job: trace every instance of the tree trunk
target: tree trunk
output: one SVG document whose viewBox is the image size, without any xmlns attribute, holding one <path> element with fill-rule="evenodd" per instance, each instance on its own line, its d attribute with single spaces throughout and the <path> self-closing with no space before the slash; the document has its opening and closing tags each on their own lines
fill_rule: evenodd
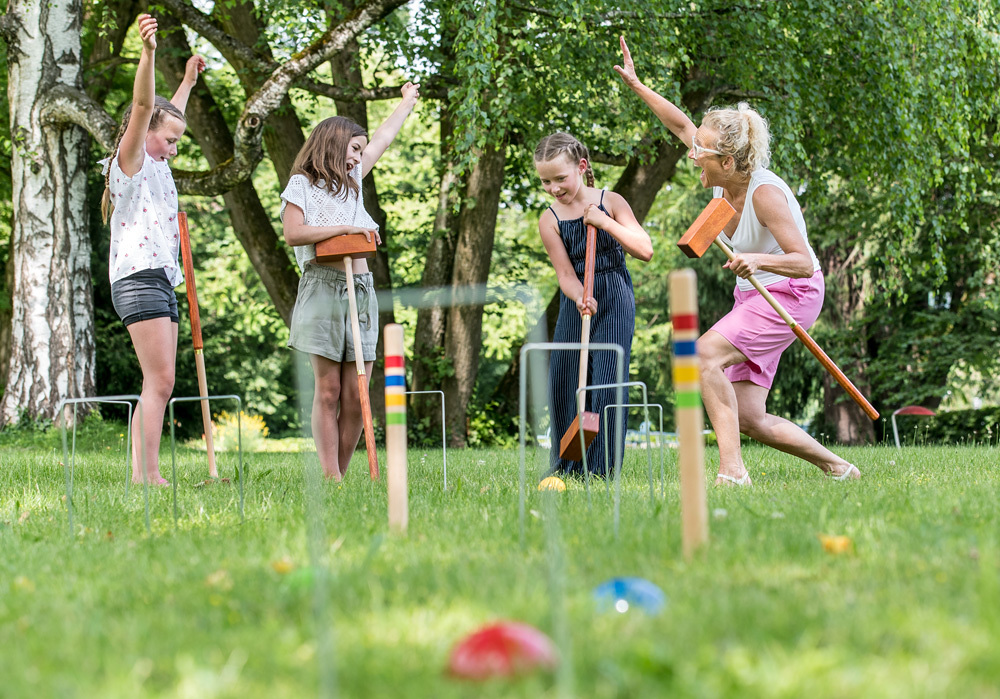
<svg viewBox="0 0 1000 699">
<path fill-rule="evenodd" d="M 438 201 L 432 234 L 427 249 L 421 287 L 430 293 L 441 294 L 448 286 L 452 278 L 456 245 L 454 203 L 460 185 L 452 170 L 450 150 L 453 120 L 448 110 L 442 107 L 440 122 L 440 157 L 443 169 L 439 180 Z M 448 368 L 444 363 L 444 347 L 447 309 L 443 297 L 430 304 L 427 298 L 418 310 L 412 364 L 412 391 L 441 390 Z M 433 401 L 417 401 L 410 399 L 408 407 L 415 424 L 427 424 L 429 434 L 439 434 L 441 427 L 441 415 Z"/>
<path fill-rule="evenodd" d="M 289 247 L 275 234 L 271 215 L 263 206 L 251 181 L 245 181 L 223 195 L 235 234 L 243 247 L 282 319 L 289 326 L 296 296 L 299 276 L 288 254 Z M 190 97 L 186 112 L 188 129 L 198 142 L 212 169 L 232 155 L 234 145 L 232 136 L 219 108 L 208 89 L 200 80 Z M 160 42 L 169 49 L 158 62 L 158 68 L 175 89 L 183 77 L 186 60 L 192 53 L 183 32 L 170 32 L 161 37 Z"/>
<path fill-rule="evenodd" d="M 481 152 L 469 175 L 466 193 L 458 218 L 457 237 L 451 284 L 453 293 L 486 285 L 488 279 L 505 164 L 506 144 L 501 142 L 498 146 L 489 146 Z M 482 336 L 482 304 L 467 303 L 452 305 L 446 312 L 447 324 L 444 343 L 445 356 L 454 368 L 454 372 L 443 381 L 450 443 L 457 447 L 465 446 L 467 439 L 467 413 L 478 373 Z"/>
<path fill-rule="evenodd" d="M 290 176 L 291 167 L 305 140 L 298 117 L 289 97 L 286 93 L 279 107 L 267 116 L 264 134 L 264 142 L 278 178 L 280 188 L 284 189 Z M 233 3 L 215 4 L 215 11 L 227 33 L 249 47 L 258 47 L 265 58 L 273 60 L 269 45 L 261 40 L 263 28 L 252 2 L 238 1 Z M 238 56 L 229 57 L 247 95 L 253 94 L 271 77 L 270 73 L 257 70 L 251 66 L 243 65 Z"/>
<path fill-rule="evenodd" d="M 32 0 L 11 0 L 0 27 L 8 46 L 10 129 L 15 141 L 12 158 L 14 220 L 10 251 L 14 273 L 11 316 L 11 351 L 0 414 L 0 425 L 16 422 L 22 413 L 31 418 L 54 419 L 61 400 L 95 394 L 95 349 L 93 305 L 90 274 L 90 244 L 86 214 L 86 172 L 90 164 L 88 134 L 77 126 L 41 123 L 39 116 L 47 92 L 60 83 L 78 89 L 82 87 L 80 43 L 81 4 L 75 0 L 42 4 Z"/>
<path fill-rule="evenodd" d="M 826 294 L 823 317 L 825 324 L 837 329 L 841 335 L 855 333 L 852 329 L 864 312 L 864 300 L 868 295 L 869 280 L 865 274 L 856 274 L 860 262 L 849 250 L 845 251 L 831 247 L 817 251 L 826 281 Z M 830 437 L 838 443 L 853 445 L 871 443 L 875 440 L 874 424 L 827 372 L 822 383 L 824 387 L 823 410 L 824 422 L 833 432 Z M 864 363 L 869 348 L 862 342 L 840 342 L 841 350 L 829 346 L 824 348 L 864 396 L 871 396 L 871 390 L 864 374 Z M 846 347 L 853 349 L 852 356 L 847 355 Z"/>
</svg>

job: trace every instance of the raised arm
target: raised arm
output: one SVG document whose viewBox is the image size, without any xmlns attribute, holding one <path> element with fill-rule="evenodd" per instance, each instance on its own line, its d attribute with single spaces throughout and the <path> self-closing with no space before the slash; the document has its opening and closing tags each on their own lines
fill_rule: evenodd
<svg viewBox="0 0 1000 699">
<path fill-rule="evenodd" d="M 620 75 L 622 79 L 649 107 L 661 122 L 688 147 L 691 147 L 697 127 L 687 115 L 672 103 L 645 85 L 638 79 L 630 52 L 623 36 L 620 36 L 620 43 L 623 56 L 623 66 L 615 65 L 614 70 Z"/>
<path fill-rule="evenodd" d="M 186 64 L 185 74 L 183 79 L 170 101 L 173 105 L 179 109 L 182 113 L 186 111 L 186 105 L 192 90 L 197 82 L 199 74 L 205 70 L 206 64 L 204 57 L 200 55 L 196 54 L 190 57 Z"/>
<path fill-rule="evenodd" d="M 402 87 L 402 100 L 390 116 L 373 134 L 370 141 L 362 153 L 362 177 L 367 176 L 377 161 L 387 149 L 394 139 L 414 107 L 419 96 L 419 85 L 408 82 Z"/>
<path fill-rule="evenodd" d="M 125 174 L 131 177 L 141 170 L 145 156 L 145 142 L 155 103 L 155 60 L 157 20 L 147 14 L 141 14 L 139 18 L 139 32 L 143 45 L 135 77 L 132 106 L 128 124 L 119 144 L 119 166 Z"/>
</svg>

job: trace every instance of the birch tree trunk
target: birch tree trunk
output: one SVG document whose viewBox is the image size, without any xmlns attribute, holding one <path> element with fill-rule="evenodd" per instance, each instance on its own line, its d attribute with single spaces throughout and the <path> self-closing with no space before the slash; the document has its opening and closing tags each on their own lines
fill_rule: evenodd
<svg viewBox="0 0 1000 699">
<path fill-rule="evenodd" d="M 14 271 L 11 317 L 11 350 L 0 414 L 0 424 L 16 423 L 22 414 L 32 418 L 53 419 L 61 399 L 94 395 L 95 339 L 90 267 L 91 252 L 86 215 L 86 170 L 90 165 L 88 133 L 79 127 L 66 124 L 43 124 L 41 116 L 46 95 L 58 85 L 81 89 L 81 6 L 79 0 L 10 0 L 6 14 L 0 21 L 0 29 L 8 46 L 8 92 L 11 132 L 14 143 L 12 162 L 14 218 L 11 241 L 11 261 Z"/>
</svg>

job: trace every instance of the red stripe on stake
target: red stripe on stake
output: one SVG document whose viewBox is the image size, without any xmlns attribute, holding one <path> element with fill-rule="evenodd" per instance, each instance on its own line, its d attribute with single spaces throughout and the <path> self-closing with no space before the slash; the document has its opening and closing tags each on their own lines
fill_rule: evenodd
<svg viewBox="0 0 1000 699">
<path fill-rule="evenodd" d="M 685 314 L 672 316 L 672 322 L 674 330 L 698 330 L 698 320 L 697 315 L 691 314 Z"/>
<path fill-rule="evenodd" d="M 401 368 L 404 366 L 403 357 L 401 356 L 391 356 L 387 355 L 385 358 L 385 368 Z"/>
</svg>

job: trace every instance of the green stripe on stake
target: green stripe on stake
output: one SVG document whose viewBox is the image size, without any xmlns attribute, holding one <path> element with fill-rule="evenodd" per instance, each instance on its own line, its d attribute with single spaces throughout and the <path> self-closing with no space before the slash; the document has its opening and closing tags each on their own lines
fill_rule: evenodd
<svg viewBox="0 0 1000 699">
<path fill-rule="evenodd" d="M 684 391 L 675 393 L 675 406 L 679 408 L 684 408 L 701 407 L 701 397 L 699 391 Z"/>
<path fill-rule="evenodd" d="M 398 425 L 406 425 L 406 416 L 405 412 L 396 413 L 386 412 L 386 420 L 387 424 Z"/>
</svg>

